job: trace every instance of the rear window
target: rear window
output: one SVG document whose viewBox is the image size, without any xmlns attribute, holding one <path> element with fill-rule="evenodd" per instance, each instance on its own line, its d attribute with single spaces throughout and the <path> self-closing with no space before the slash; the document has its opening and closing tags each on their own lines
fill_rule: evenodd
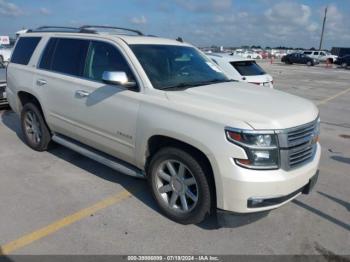
<svg viewBox="0 0 350 262">
<path fill-rule="evenodd" d="M 31 58 L 34 51 L 41 39 L 40 37 L 23 37 L 18 40 L 16 47 L 12 55 L 11 60 L 12 63 L 26 65 L 28 64 Z"/>
<path fill-rule="evenodd" d="M 42 60 L 41 66 L 43 66 L 47 69 L 57 72 L 63 73 L 75 76 L 83 76 L 85 60 L 89 46 L 90 41 L 88 40 L 70 39 L 62 38 L 57 40 L 55 48 L 53 48 L 54 43 L 49 43 L 47 47 L 48 49 L 46 54 L 46 49 L 44 55 L 48 55 L 47 56 L 46 61 Z M 52 55 L 52 58 L 49 56 Z"/>
<path fill-rule="evenodd" d="M 230 64 L 243 76 L 264 75 L 265 74 L 266 74 L 264 70 L 258 65 L 257 65 L 255 61 L 239 61 L 237 62 L 231 62 Z"/>
</svg>

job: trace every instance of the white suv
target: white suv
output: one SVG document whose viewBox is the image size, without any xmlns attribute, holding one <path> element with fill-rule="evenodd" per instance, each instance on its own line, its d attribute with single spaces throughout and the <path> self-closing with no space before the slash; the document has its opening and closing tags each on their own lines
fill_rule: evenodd
<svg viewBox="0 0 350 262">
<path fill-rule="evenodd" d="M 333 63 L 338 57 L 326 51 L 303 51 L 302 53 L 310 57 L 311 58 L 316 59 L 322 62 L 326 62 Z"/>
<path fill-rule="evenodd" d="M 268 88 L 259 88 L 243 83 L 233 82 L 206 56 L 190 44 L 162 38 L 145 36 L 138 31 L 128 30 L 105 33 L 100 27 L 83 27 L 79 29 L 41 28 L 21 35 L 17 42 L 7 72 L 7 96 L 12 109 L 20 115 L 23 134 L 26 143 L 36 151 L 47 150 L 51 140 L 128 175 L 147 179 L 155 200 L 164 214 L 175 221 L 185 224 L 201 222 L 214 208 L 243 213 L 269 210 L 279 207 L 302 193 L 308 193 L 316 182 L 321 151 L 318 141 L 319 129 L 319 111 L 311 101 Z"/>
<path fill-rule="evenodd" d="M 223 53 L 211 53 L 206 55 L 215 62 L 223 71 L 230 79 L 253 84 L 263 87 L 273 88 L 273 80 L 272 76 L 268 74 L 257 64 L 255 60 L 232 55 Z"/>
</svg>

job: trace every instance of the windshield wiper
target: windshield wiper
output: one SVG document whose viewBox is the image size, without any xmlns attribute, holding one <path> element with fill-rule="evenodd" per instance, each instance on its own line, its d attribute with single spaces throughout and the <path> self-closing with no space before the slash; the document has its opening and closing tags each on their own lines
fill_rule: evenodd
<svg viewBox="0 0 350 262">
<path fill-rule="evenodd" d="M 237 80 L 233 80 L 229 79 L 227 80 L 217 79 L 213 79 L 213 80 L 201 82 L 193 83 L 181 83 L 177 85 L 161 88 L 161 90 L 169 90 L 173 89 L 174 91 L 177 90 L 184 90 L 190 88 L 199 86 L 208 85 L 216 83 L 231 82 L 237 82 Z"/>
<path fill-rule="evenodd" d="M 163 90 L 180 90 L 178 89 L 182 90 L 186 89 L 190 87 L 193 87 L 193 84 L 185 83 L 180 83 L 180 84 L 172 86 L 164 87 L 160 89 Z"/>
</svg>

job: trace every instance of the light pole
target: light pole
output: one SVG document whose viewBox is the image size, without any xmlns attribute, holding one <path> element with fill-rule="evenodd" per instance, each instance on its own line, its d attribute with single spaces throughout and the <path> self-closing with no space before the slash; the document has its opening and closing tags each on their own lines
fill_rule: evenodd
<svg viewBox="0 0 350 262">
<path fill-rule="evenodd" d="M 320 42 L 319 49 L 320 51 L 322 48 L 322 46 L 324 34 L 325 27 L 327 16 L 327 8 L 328 10 L 327 6 L 325 9 L 325 12 L 324 16 L 322 29 Z"/>
</svg>

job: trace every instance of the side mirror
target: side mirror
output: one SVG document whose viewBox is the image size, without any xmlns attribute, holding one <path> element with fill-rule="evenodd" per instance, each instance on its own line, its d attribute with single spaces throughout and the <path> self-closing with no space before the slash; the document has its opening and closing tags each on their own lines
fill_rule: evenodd
<svg viewBox="0 0 350 262">
<path fill-rule="evenodd" d="M 121 71 L 105 71 L 102 76 L 102 81 L 108 84 L 115 85 L 119 85 L 127 88 L 131 88 L 136 86 L 136 82 L 129 82 L 128 78 L 126 73 Z"/>
</svg>

